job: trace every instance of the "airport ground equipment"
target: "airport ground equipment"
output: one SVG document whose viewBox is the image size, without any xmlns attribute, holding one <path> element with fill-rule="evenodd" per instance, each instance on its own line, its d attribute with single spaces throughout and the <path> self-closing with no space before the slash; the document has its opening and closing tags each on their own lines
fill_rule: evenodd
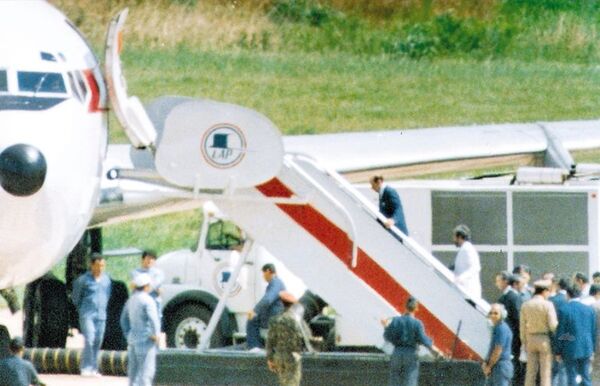
<svg viewBox="0 0 600 386">
<path fill-rule="evenodd" d="M 475 306 L 466 301 L 466 295 L 453 282 L 453 275 L 447 268 L 412 239 L 403 235 L 396 229 L 388 230 L 381 225 L 381 216 L 374 205 L 335 172 L 321 167 L 312 158 L 295 155 L 286 155 L 283 168 L 277 177 L 252 189 L 237 190 L 235 194 L 253 200 L 251 206 L 242 200 L 214 197 L 214 202 L 253 238 L 281 260 L 290 270 L 303 279 L 307 286 L 321 297 L 336 310 L 336 342 L 337 346 L 372 347 L 383 347 L 382 329 L 379 321 L 383 317 L 396 315 L 404 311 L 404 303 L 410 295 L 414 296 L 422 303 L 417 315 L 424 322 L 426 333 L 432 336 L 436 346 L 452 357 L 466 359 L 482 359 L 487 351 L 490 336 L 485 315 L 488 305 L 480 299 L 469 299 Z M 278 199 L 297 199 L 294 203 L 277 202 Z"/>
<path fill-rule="evenodd" d="M 43 373 L 74 374 L 80 374 L 80 364 L 82 353 L 82 349 L 44 348 L 26 348 L 24 354 L 24 359 L 31 361 L 38 372 Z M 127 376 L 127 351 L 121 351 L 101 350 L 98 356 L 100 374 L 106 375 Z"/>
<path fill-rule="evenodd" d="M 210 347 L 221 347 L 232 343 L 243 336 L 247 314 L 261 298 L 264 293 L 266 284 L 262 277 L 261 267 L 267 263 L 274 263 L 280 276 L 291 293 L 305 305 L 305 319 L 309 322 L 319 314 L 325 304 L 315 295 L 308 291 L 304 283 L 263 247 L 255 243 L 244 234 L 239 227 L 229 220 L 211 203 L 203 206 L 203 221 L 195 250 L 185 249 L 169 252 L 159 257 L 156 266 L 165 272 L 165 283 L 162 288 L 163 328 L 167 335 L 167 343 L 169 347 L 198 349 L 213 312 L 217 309 L 219 301 L 229 282 L 231 291 L 222 311 L 217 328 L 210 342 Z"/>
</svg>

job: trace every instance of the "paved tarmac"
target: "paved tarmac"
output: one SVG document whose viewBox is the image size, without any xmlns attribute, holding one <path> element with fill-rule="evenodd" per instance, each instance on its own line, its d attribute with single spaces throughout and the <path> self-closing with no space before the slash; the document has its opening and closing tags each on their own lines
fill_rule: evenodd
<svg viewBox="0 0 600 386">
<path fill-rule="evenodd" d="M 48 386 L 123 386 L 128 384 L 127 377 L 104 376 L 97 378 L 85 378 L 78 375 L 48 374 L 39 374 L 40 380 Z M 7 308 L 0 308 L 0 324 L 4 324 L 8 329 L 11 336 L 22 336 L 22 312 L 12 315 Z M 67 339 L 67 347 L 78 348 L 83 347 L 83 340 L 81 334 L 76 335 Z"/>
<path fill-rule="evenodd" d="M 84 378 L 78 375 L 48 374 L 40 374 L 39 377 L 42 382 L 48 386 L 120 386 L 124 386 L 128 385 L 128 379 L 124 377 L 105 376 L 97 378 Z"/>
</svg>

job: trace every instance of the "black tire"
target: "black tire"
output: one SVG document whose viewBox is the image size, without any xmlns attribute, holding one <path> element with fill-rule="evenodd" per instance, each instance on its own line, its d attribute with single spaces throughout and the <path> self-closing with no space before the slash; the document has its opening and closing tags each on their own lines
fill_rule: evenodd
<svg viewBox="0 0 600 386">
<path fill-rule="evenodd" d="M 164 320 L 169 320 L 165 327 L 165 331 L 167 335 L 167 347 L 196 349 L 199 346 L 202 332 L 208 326 L 212 313 L 209 309 L 202 305 L 194 303 L 186 303 L 177 308 L 168 318 L 165 314 Z M 211 337 L 210 348 L 222 347 L 226 345 L 226 340 L 222 333 L 220 321 Z"/>
<path fill-rule="evenodd" d="M 103 342 L 101 348 L 104 350 L 127 350 L 127 343 L 120 325 L 120 317 L 125 304 L 129 295 L 127 287 L 125 283 L 121 281 L 114 281 L 113 279 L 112 284 L 111 295 L 107 307 L 107 317 Z"/>
<path fill-rule="evenodd" d="M 10 337 L 8 330 L 5 326 L 0 324 L 0 359 L 4 359 L 10 355 L 9 347 Z"/>
<path fill-rule="evenodd" d="M 24 304 L 24 333 L 26 346 L 33 347 L 65 348 L 69 325 L 68 308 L 68 304 L 65 284 L 53 277 L 48 275 L 27 285 Z"/>
</svg>

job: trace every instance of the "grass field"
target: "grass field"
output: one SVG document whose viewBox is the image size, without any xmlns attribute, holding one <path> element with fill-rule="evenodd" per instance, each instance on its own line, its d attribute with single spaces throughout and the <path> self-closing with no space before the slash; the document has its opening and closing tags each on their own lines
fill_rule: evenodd
<svg viewBox="0 0 600 386">
<path fill-rule="evenodd" d="M 401 128 L 412 128 L 498 122 L 521 122 L 568 119 L 584 119 L 597 117 L 600 104 L 600 66 L 586 64 L 547 62 L 521 62 L 513 60 L 476 61 L 463 59 L 415 60 L 398 60 L 388 57 L 363 57 L 345 53 L 327 54 L 193 51 L 183 48 L 178 50 L 158 51 L 125 50 L 124 64 L 130 92 L 147 101 L 159 95 L 187 95 L 234 103 L 250 107 L 266 115 L 286 134 L 296 134 Z M 112 139 L 124 141 L 120 131 L 114 130 Z"/>
</svg>

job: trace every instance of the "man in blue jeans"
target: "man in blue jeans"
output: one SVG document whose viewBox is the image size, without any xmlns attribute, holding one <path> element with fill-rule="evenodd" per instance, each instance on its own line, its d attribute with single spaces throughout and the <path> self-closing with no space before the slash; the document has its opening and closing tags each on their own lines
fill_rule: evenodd
<svg viewBox="0 0 600 386">
<path fill-rule="evenodd" d="M 80 331 L 84 337 L 84 348 L 80 367 L 81 375 L 87 377 L 100 376 L 98 369 L 98 354 L 103 340 L 107 315 L 107 306 L 111 291 L 111 280 L 108 275 L 104 272 L 106 263 L 103 257 L 99 255 L 94 255 L 91 259 L 91 263 L 90 270 L 77 278 L 73 285 L 72 300 L 78 311 L 79 317 Z"/>
<path fill-rule="evenodd" d="M 284 310 L 284 306 L 279 294 L 286 289 L 284 284 L 277 276 L 274 264 L 265 264 L 262 268 L 263 276 L 264 280 L 268 283 L 265 294 L 256 305 L 253 310 L 248 313 L 248 321 L 246 326 L 247 334 L 247 345 L 250 350 L 263 347 L 260 337 L 260 329 L 268 329 L 268 324 L 271 317 L 281 314 Z"/>
</svg>

